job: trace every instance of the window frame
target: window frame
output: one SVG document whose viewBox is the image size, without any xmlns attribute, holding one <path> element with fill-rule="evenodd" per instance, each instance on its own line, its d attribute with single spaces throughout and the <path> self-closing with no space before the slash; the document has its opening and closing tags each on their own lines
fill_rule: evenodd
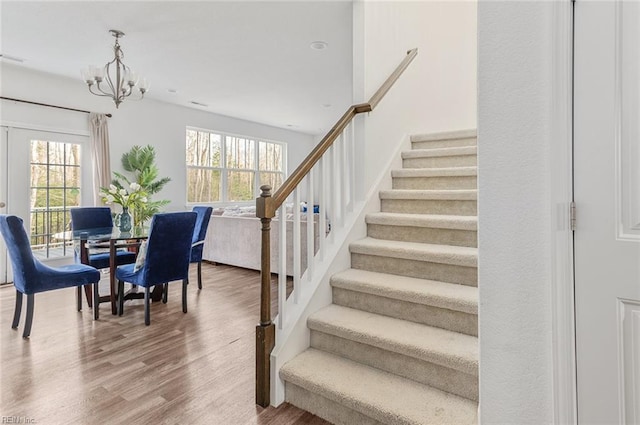
<svg viewBox="0 0 640 425">
<path fill-rule="evenodd" d="M 235 205 L 250 205 L 254 203 L 256 198 L 260 196 L 260 173 L 266 173 L 281 174 L 283 183 L 288 175 L 287 167 L 288 143 L 280 141 L 223 131 L 214 130 L 193 126 L 186 126 L 185 131 L 185 143 L 184 147 L 185 151 L 185 206 L 202 205 L 222 206 Z M 188 131 L 205 132 L 211 134 L 216 134 L 220 136 L 221 143 L 220 152 L 220 166 L 216 167 L 210 166 L 190 165 L 187 163 L 186 150 L 186 139 Z M 220 200 L 207 202 L 189 201 L 189 169 L 200 169 L 216 171 L 220 171 Z M 254 150 L 254 168 L 237 168 L 227 167 L 227 153 L 226 138 L 229 137 L 251 140 L 255 143 Z M 227 187 L 228 181 L 228 172 L 253 172 L 253 199 L 242 201 L 229 200 Z M 282 149 L 282 171 L 260 170 L 259 153 L 259 147 L 261 142 L 280 145 Z"/>
</svg>

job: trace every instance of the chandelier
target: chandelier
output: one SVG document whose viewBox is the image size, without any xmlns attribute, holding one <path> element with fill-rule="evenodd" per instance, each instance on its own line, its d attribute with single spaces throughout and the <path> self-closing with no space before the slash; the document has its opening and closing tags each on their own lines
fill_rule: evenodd
<svg viewBox="0 0 640 425">
<path fill-rule="evenodd" d="M 82 76 L 92 94 L 99 96 L 112 97 L 117 109 L 122 101 L 133 94 L 136 88 L 139 93 L 138 100 L 142 99 L 149 88 L 147 80 L 143 78 L 139 82 L 138 75 L 122 62 L 124 55 L 119 43 L 119 39 L 125 35 L 122 31 L 112 29 L 108 31 L 115 37 L 114 52 L 114 59 L 102 68 L 95 66 L 91 66 L 82 71 Z"/>
</svg>

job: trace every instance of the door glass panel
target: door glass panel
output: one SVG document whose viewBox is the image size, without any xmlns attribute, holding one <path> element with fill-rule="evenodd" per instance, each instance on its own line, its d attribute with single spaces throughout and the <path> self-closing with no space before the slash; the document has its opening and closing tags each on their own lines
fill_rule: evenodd
<svg viewBox="0 0 640 425">
<path fill-rule="evenodd" d="M 37 140 L 31 140 L 30 172 L 31 187 L 30 206 L 30 237 L 33 251 L 35 255 L 41 258 L 48 258 L 64 256 L 71 252 L 70 247 L 71 242 L 62 240 L 55 235 L 69 229 L 70 218 L 69 207 L 80 205 L 80 146 L 76 144 Z"/>
</svg>

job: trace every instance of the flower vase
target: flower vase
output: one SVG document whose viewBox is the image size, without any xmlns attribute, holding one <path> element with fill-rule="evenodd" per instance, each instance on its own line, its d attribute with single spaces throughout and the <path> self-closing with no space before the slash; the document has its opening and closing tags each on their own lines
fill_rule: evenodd
<svg viewBox="0 0 640 425">
<path fill-rule="evenodd" d="M 132 226 L 132 220 L 131 216 L 128 211 L 128 208 L 123 207 L 123 211 L 121 215 L 120 214 L 119 226 L 119 230 L 122 232 L 128 232 L 131 230 Z"/>
</svg>

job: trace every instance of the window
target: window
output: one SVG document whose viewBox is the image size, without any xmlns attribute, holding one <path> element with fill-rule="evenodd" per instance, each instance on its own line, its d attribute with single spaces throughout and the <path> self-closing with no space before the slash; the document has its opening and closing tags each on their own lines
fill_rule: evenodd
<svg viewBox="0 0 640 425">
<path fill-rule="evenodd" d="M 30 236 L 32 249 L 35 255 L 41 258 L 48 258 L 67 255 L 71 242 L 57 239 L 53 235 L 66 231 L 70 220 L 69 207 L 80 206 L 80 145 L 76 144 L 37 140 L 31 140 L 30 154 Z"/>
<path fill-rule="evenodd" d="M 269 184 L 275 190 L 283 183 L 285 171 L 286 144 L 211 131 L 187 128 L 186 135 L 187 195 L 187 203 L 237 202 L 252 201 L 259 195 L 259 186 Z"/>
</svg>

